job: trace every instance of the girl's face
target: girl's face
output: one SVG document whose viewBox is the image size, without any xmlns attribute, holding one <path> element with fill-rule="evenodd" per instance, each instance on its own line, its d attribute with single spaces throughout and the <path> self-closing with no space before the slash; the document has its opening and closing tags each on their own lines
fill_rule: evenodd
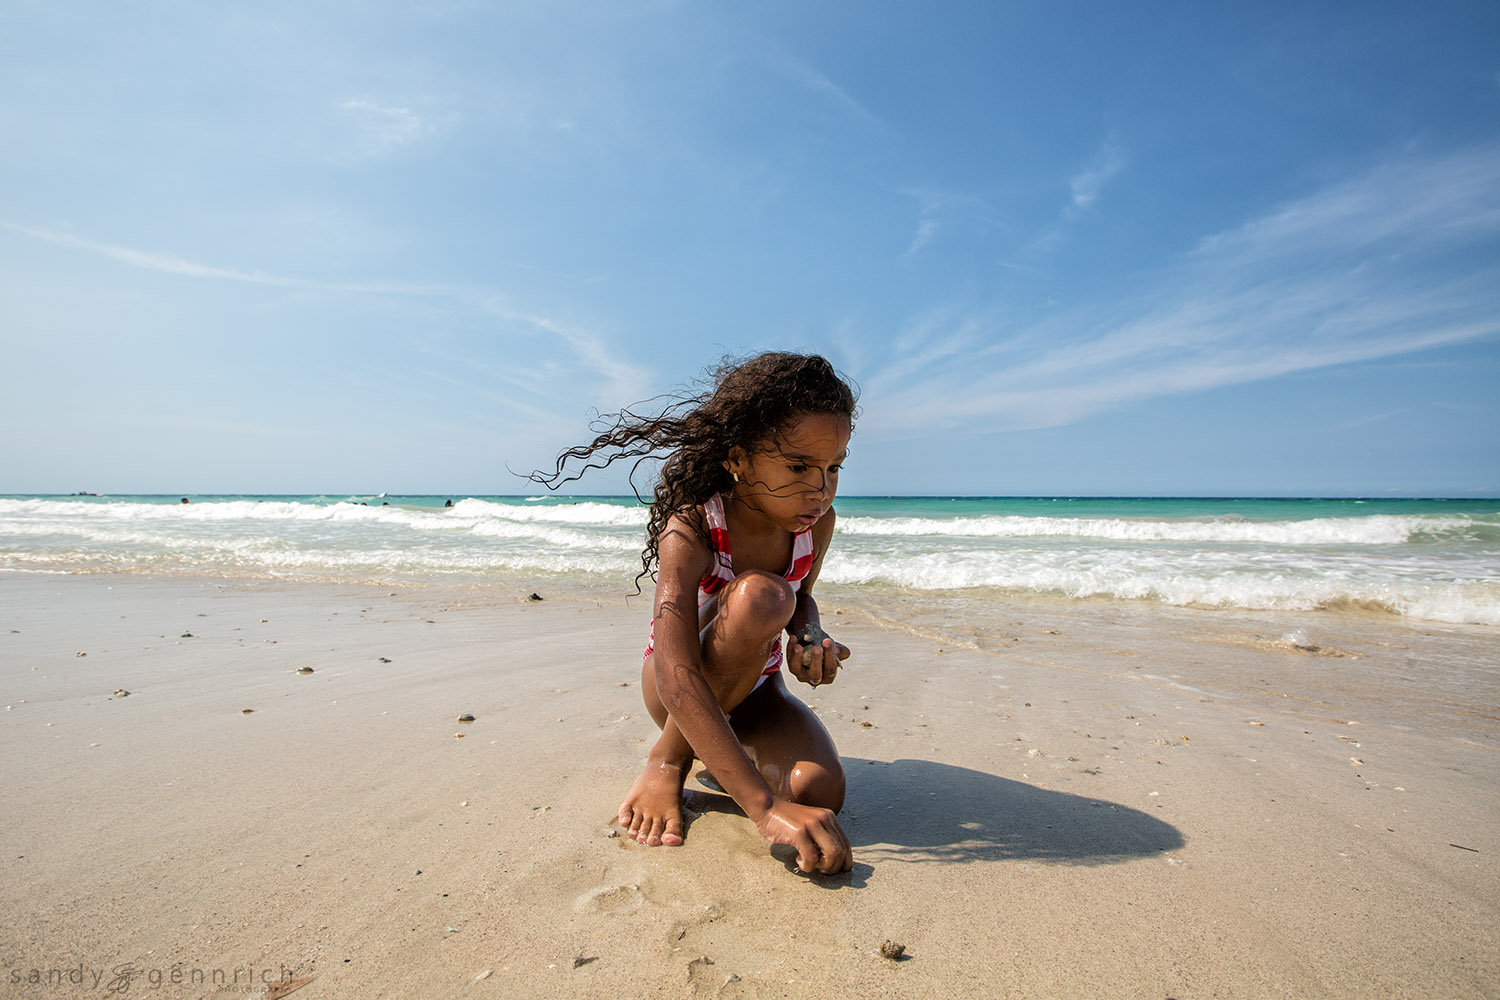
<svg viewBox="0 0 1500 1000">
<path fill-rule="evenodd" d="M 840 468 L 847 455 L 847 445 L 853 429 L 849 418 L 843 415 L 813 413 L 796 415 L 774 435 L 748 452 L 737 448 L 731 451 L 728 468 L 739 477 L 732 490 L 734 497 L 793 534 L 814 525 L 827 511 L 836 495 Z"/>
</svg>

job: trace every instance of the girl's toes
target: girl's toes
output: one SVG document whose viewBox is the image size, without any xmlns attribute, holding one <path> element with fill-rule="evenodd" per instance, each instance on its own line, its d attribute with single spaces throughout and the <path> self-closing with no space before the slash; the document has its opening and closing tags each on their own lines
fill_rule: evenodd
<svg viewBox="0 0 1500 1000">
<path fill-rule="evenodd" d="M 654 819 L 650 825 L 648 834 L 644 842 L 649 846 L 659 846 L 662 842 L 661 838 L 662 828 L 662 822 L 658 819 Z"/>
<path fill-rule="evenodd" d="M 684 828 L 681 819 L 673 819 L 667 822 L 661 836 L 661 843 L 670 846 L 680 846 L 684 841 Z"/>
</svg>

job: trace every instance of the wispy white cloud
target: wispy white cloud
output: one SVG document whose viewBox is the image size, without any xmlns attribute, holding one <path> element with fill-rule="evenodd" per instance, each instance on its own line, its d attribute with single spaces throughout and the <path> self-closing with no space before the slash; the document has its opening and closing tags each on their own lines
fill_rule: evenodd
<svg viewBox="0 0 1500 1000">
<path fill-rule="evenodd" d="M 95 254 L 146 270 L 187 278 L 208 279 L 259 285 L 341 293 L 363 293 L 405 295 L 437 295 L 445 292 L 442 286 L 392 283 L 346 283 L 311 280 L 256 271 L 249 271 L 204 264 L 170 254 L 122 246 L 89 239 L 67 232 L 0 221 L 0 228 L 42 242 Z"/>
<path fill-rule="evenodd" d="M 907 257 L 912 256 L 932 242 L 940 229 L 938 220 L 925 212 L 920 219 L 910 242 L 903 255 Z"/>
<path fill-rule="evenodd" d="M 945 227 L 958 228 L 977 220 L 989 226 L 991 211 L 990 206 L 982 199 L 971 194 L 928 188 L 905 188 L 899 193 L 914 199 L 918 206 L 918 221 L 903 257 L 910 258 L 931 244 Z"/>
<path fill-rule="evenodd" d="M 845 116 L 885 131 L 890 131 L 890 126 L 847 91 L 810 64 L 783 51 L 775 54 L 770 61 L 771 67 L 783 77 L 819 98 L 823 105 L 837 111 Z"/>
<path fill-rule="evenodd" d="M 1500 335 L 1500 148 L 1490 147 L 1453 155 L 1388 164 L 1283 206 L 1209 239 L 1157 275 L 1135 301 L 1075 308 L 1028 329 L 1013 330 L 987 316 L 980 321 L 987 348 L 933 351 L 934 338 L 904 334 L 896 339 L 890 363 L 868 378 L 884 390 L 871 399 L 862 430 L 892 434 L 968 426 L 1000 430 L 1058 426 L 1154 397 L 1200 391 Z M 948 318 L 949 329 L 963 329 L 962 320 Z"/>
<path fill-rule="evenodd" d="M 502 319 L 523 332 L 560 340 L 570 347 L 581 370 L 591 371 L 605 379 L 608 398 L 639 398 L 650 381 L 645 368 L 623 357 L 609 339 L 581 324 L 564 321 L 510 303 L 510 297 L 492 289 L 473 288 L 460 285 L 390 281 L 366 282 L 332 282 L 207 265 L 174 255 L 91 240 L 68 233 L 0 220 L 0 229 L 46 243 L 94 254 L 137 268 L 182 278 L 222 281 L 340 295 L 446 299 L 482 315 Z"/>
<path fill-rule="evenodd" d="M 367 99 L 352 99 L 341 102 L 340 108 L 358 122 L 361 129 L 375 146 L 382 149 L 403 145 L 414 140 L 421 135 L 425 128 L 422 118 L 410 109 L 402 106 L 382 105 Z"/>
<path fill-rule="evenodd" d="M 1109 140 L 1092 161 L 1070 179 L 1071 203 L 1067 211 L 1076 213 L 1088 209 L 1098 198 L 1105 184 L 1125 168 L 1128 161 L 1124 149 L 1115 141 Z"/>
<path fill-rule="evenodd" d="M 336 108 L 353 130 L 352 147 L 342 150 L 336 155 L 360 158 L 378 158 L 423 140 L 441 135 L 451 128 L 456 118 L 454 112 L 414 107 L 417 102 L 384 102 L 365 97 L 341 100 Z"/>
<path fill-rule="evenodd" d="M 1108 182 L 1128 167 L 1128 157 L 1124 148 L 1114 139 L 1108 139 L 1091 160 L 1068 179 L 1069 199 L 1058 214 L 1015 251 L 1015 259 L 998 262 L 1001 266 L 1028 269 L 1030 261 L 1046 258 L 1067 243 L 1080 219 L 1095 205 Z"/>
</svg>

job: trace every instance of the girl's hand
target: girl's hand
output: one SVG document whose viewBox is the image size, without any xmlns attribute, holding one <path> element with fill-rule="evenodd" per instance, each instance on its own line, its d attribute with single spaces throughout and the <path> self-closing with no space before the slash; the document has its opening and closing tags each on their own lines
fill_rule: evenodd
<svg viewBox="0 0 1500 1000">
<path fill-rule="evenodd" d="M 850 656 L 850 649 L 836 642 L 818 629 L 812 636 L 822 635 L 821 641 L 803 645 L 798 636 L 794 635 L 787 642 L 786 658 L 789 671 L 799 680 L 815 687 L 833 681 L 840 667 L 840 663 Z"/>
<path fill-rule="evenodd" d="M 797 850 L 797 865 L 802 872 L 809 873 L 815 870 L 825 874 L 835 874 L 850 870 L 852 866 L 852 850 L 846 835 L 832 810 L 777 799 L 757 821 L 757 830 L 769 843 L 790 845 Z"/>
</svg>

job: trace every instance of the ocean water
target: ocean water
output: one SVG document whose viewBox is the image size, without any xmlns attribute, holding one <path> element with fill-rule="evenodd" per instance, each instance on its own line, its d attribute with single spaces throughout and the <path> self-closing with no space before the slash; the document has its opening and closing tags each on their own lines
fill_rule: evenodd
<svg viewBox="0 0 1500 1000">
<path fill-rule="evenodd" d="M 839 527 L 822 572 L 824 583 L 977 599 L 993 594 L 1048 595 L 1075 599 L 1104 598 L 1200 607 L 1271 610 L 1362 609 L 1427 621 L 1500 625 L 1500 500 L 1007 498 L 855 497 L 838 499 Z M 633 592 L 647 512 L 631 497 L 280 496 L 170 496 L 0 496 L 0 573 L 157 573 L 378 582 L 583 586 Z"/>
</svg>

